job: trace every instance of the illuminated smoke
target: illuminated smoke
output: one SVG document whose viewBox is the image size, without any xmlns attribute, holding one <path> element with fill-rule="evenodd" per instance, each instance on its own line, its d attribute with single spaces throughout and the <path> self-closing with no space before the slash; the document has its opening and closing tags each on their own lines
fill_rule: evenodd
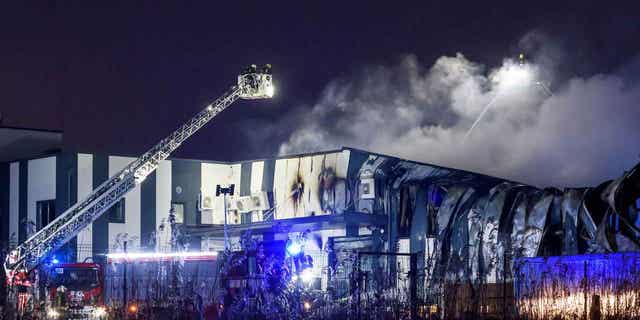
<svg viewBox="0 0 640 320">
<path fill-rule="evenodd" d="M 331 81 L 326 87 L 320 100 L 296 122 L 300 124 L 280 147 L 281 155 L 349 146 L 435 164 L 479 172 L 541 186 L 579 186 L 592 185 L 620 175 L 640 160 L 640 85 L 630 80 L 624 72 L 569 79 L 553 85 L 554 91 L 552 96 L 536 81 L 551 81 L 550 71 L 529 62 L 521 69 L 517 61 L 506 59 L 500 67 L 490 70 L 458 54 L 452 57 L 441 57 L 426 69 L 415 56 L 406 56 L 397 65 L 370 67 L 350 77 Z M 486 108 L 485 113 L 465 140 L 465 135 Z"/>
</svg>

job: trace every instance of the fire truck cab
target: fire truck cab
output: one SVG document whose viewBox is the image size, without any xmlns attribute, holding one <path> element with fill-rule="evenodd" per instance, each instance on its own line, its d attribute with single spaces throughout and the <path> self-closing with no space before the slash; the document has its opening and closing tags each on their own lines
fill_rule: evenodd
<svg viewBox="0 0 640 320">
<path fill-rule="evenodd" d="M 103 271 L 100 265 L 95 263 L 69 263 L 65 264 L 59 264 L 51 266 L 47 281 L 47 319 L 105 319 L 107 314 L 103 299 L 104 275 Z"/>
</svg>

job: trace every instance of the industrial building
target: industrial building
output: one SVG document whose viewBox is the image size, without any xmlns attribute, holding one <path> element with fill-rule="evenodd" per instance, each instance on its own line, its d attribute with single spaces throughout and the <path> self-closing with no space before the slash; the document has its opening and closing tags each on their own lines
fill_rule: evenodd
<svg viewBox="0 0 640 320">
<path fill-rule="evenodd" d="M 386 226 L 388 222 L 383 216 L 383 208 L 375 204 L 373 184 L 367 187 L 371 194 L 361 200 L 358 208 L 354 208 L 346 177 L 357 174 L 363 168 L 354 166 L 353 159 L 366 159 L 366 153 L 352 149 L 343 150 L 280 158 L 232 163 L 186 159 L 173 159 L 162 162 L 157 170 L 102 217 L 78 236 L 71 248 L 75 247 L 74 258 L 81 261 L 90 256 L 96 257 L 118 250 L 118 241 L 127 237 L 130 250 L 154 250 L 166 245 L 150 238 L 158 235 L 158 228 L 167 222 L 170 209 L 175 209 L 177 223 L 182 224 L 195 234 L 190 242 L 190 250 L 221 250 L 222 233 L 216 231 L 215 226 L 223 225 L 224 217 L 223 197 L 215 195 L 216 185 L 235 185 L 236 194 L 228 199 L 228 222 L 233 243 L 244 230 L 257 230 L 256 234 L 278 238 L 280 234 L 272 228 L 265 228 L 264 221 L 272 221 L 273 225 L 288 225 L 295 226 L 291 232 L 302 231 L 301 227 L 322 231 L 322 237 L 370 235 L 372 230 Z M 92 190 L 135 158 L 120 156 L 67 152 L 61 151 L 53 154 L 3 163 L 3 184 L 8 192 L 2 205 L 7 227 L 3 231 L 3 241 L 11 246 L 23 241 Z"/>
<path fill-rule="evenodd" d="M 427 164 L 345 147 L 339 150 L 230 163 L 210 160 L 172 159 L 162 161 L 157 170 L 57 253 L 67 260 L 83 261 L 90 257 L 100 262 L 107 253 L 122 252 L 124 240 L 130 252 L 159 252 L 171 250 L 168 220 L 171 208 L 182 233 L 188 238 L 184 251 L 218 252 L 224 249 L 225 200 L 230 243 L 236 246 L 247 232 L 262 240 L 286 240 L 294 234 L 309 231 L 312 240 L 307 249 L 314 257 L 314 273 L 318 288 L 344 294 L 352 284 L 348 275 L 354 266 L 345 263 L 349 251 L 412 253 L 417 259 L 415 266 L 400 258 L 384 272 L 417 276 L 417 294 L 425 303 L 445 305 L 456 301 L 442 298 L 452 295 L 478 301 L 479 305 L 471 304 L 448 306 L 450 311 L 462 313 L 473 307 L 489 314 L 515 307 L 495 297 L 514 296 L 513 290 L 498 284 L 512 283 L 517 276 L 516 262 L 524 258 L 638 250 L 639 175 L 637 167 L 617 179 L 592 188 L 558 189 L 541 189 L 515 182 L 479 174 Z M 5 247 L 14 247 L 136 158 L 123 156 L 60 151 L 54 139 L 54 145 L 26 151 L 13 158 L 5 156 L 0 167 L 2 240 Z M 21 140 L 41 132 L 3 127 L 15 140 L 4 145 L 19 145 Z M 216 194 L 217 186 L 235 186 L 235 194 L 226 198 Z M 468 297 L 474 286 L 484 286 L 486 296 Z M 371 283 L 386 275 L 370 269 Z M 403 286 L 410 286 L 408 277 L 403 277 Z M 61 134 L 50 131 L 48 139 Z M 452 283 L 461 284 L 450 293 Z"/>
</svg>

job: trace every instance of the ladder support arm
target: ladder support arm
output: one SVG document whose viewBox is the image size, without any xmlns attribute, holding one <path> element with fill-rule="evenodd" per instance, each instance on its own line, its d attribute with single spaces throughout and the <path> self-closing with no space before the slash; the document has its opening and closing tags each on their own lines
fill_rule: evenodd
<svg viewBox="0 0 640 320">
<path fill-rule="evenodd" d="M 29 271 L 35 268 L 53 251 L 61 247 L 99 217 L 156 169 L 161 161 L 167 159 L 179 146 L 221 112 L 239 99 L 260 99 L 271 98 L 273 91 L 269 66 L 258 72 L 254 64 L 238 77 L 237 85 L 231 87 L 228 91 L 154 146 L 140 157 L 132 162 L 123 169 L 96 188 L 91 194 L 68 209 L 51 222 L 9 253 L 3 264 L 11 286 L 13 275 L 18 271 Z"/>
</svg>

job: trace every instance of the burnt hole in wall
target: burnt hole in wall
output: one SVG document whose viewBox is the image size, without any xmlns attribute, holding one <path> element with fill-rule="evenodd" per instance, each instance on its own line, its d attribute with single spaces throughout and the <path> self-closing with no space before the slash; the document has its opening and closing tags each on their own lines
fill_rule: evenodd
<svg viewBox="0 0 640 320">
<path fill-rule="evenodd" d="M 305 186 L 304 180 L 300 174 L 298 174 L 294 180 L 291 185 L 291 193 L 292 203 L 295 211 L 297 211 L 300 205 L 303 201 L 304 190 Z"/>
<path fill-rule="evenodd" d="M 323 167 L 318 177 L 318 196 L 322 210 L 326 210 L 328 208 L 333 207 L 334 203 L 336 181 L 338 180 L 335 169 L 332 167 Z"/>
</svg>

